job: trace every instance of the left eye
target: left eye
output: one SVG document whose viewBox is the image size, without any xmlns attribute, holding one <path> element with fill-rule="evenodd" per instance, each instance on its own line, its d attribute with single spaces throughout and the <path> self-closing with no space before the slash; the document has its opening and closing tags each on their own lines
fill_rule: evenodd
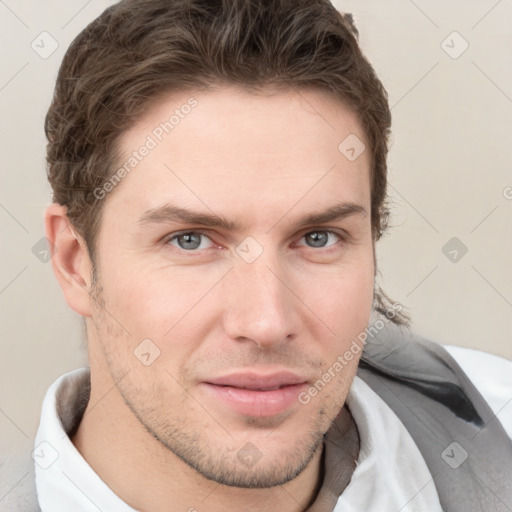
<svg viewBox="0 0 512 512">
<path fill-rule="evenodd" d="M 308 239 L 310 241 L 315 245 L 311 246 L 315 248 L 319 248 L 330 247 L 323 244 L 329 239 L 329 235 L 332 235 L 336 237 L 341 240 L 341 235 L 332 231 L 326 230 L 317 230 L 319 231 L 314 231 L 304 234 L 302 238 Z"/>
<path fill-rule="evenodd" d="M 166 244 L 170 244 L 176 240 L 178 244 L 178 248 L 187 251 L 193 251 L 201 248 L 201 236 L 211 241 L 209 237 L 204 233 L 200 231 L 190 231 L 188 232 L 182 232 L 174 235 L 167 239 Z M 341 240 L 343 238 L 338 233 L 328 230 L 318 230 L 309 232 L 300 237 L 308 240 L 313 244 L 309 247 L 316 248 L 321 248 L 330 247 L 330 245 L 325 245 L 329 238 L 329 236 L 334 236 Z M 202 247 L 202 249 L 207 249 L 208 247 Z"/>
</svg>

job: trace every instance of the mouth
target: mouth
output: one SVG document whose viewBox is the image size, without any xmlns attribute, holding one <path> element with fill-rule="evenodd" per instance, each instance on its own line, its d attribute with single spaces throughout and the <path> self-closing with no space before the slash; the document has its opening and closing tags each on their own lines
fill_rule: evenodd
<svg viewBox="0 0 512 512">
<path fill-rule="evenodd" d="M 260 375 L 247 373 L 243 374 L 234 374 L 210 380 L 201 384 L 206 393 L 215 398 L 216 403 L 240 415 L 256 417 L 268 417 L 283 413 L 298 403 L 298 396 L 308 385 L 306 379 L 296 374 L 288 372 L 282 372 L 266 375 Z"/>
<path fill-rule="evenodd" d="M 241 386 L 243 387 L 224 385 L 220 385 L 218 386 L 225 387 L 231 387 L 239 389 L 246 389 L 254 391 L 273 391 L 279 389 L 281 389 L 285 387 L 290 386 L 291 385 L 287 384 L 284 385 L 272 387 L 247 387 Z"/>
</svg>

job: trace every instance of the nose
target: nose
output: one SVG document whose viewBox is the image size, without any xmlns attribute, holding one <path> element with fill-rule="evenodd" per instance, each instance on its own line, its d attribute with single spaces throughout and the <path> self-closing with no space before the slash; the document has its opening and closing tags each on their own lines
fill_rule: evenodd
<svg viewBox="0 0 512 512">
<path fill-rule="evenodd" d="M 296 336 L 299 331 L 301 319 L 300 312 L 301 302 L 294 293 L 294 286 L 289 272 L 279 264 L 278 257 L 271 255 L 269 250 L 265 250 L 261 256 L 251 263 L 247 263 L 242 259 L 235 259 L 234 267 L 223 283 L 223 293 L 225 298 L 224 327 L 227 335 L 234 340 L 250 340 L 256 344 L 262 349 L 276 348 L 277 345 L 288 342 Z"/>
</svg>

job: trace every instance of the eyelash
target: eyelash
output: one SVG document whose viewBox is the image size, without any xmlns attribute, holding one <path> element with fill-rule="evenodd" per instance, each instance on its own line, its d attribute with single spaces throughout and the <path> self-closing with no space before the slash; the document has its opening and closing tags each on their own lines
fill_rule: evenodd
<svg viewBox="0 0 512 512">
<path fill-rule="evenodd" d="M 302 238 L 311 233 L 326 233 L 334 235 L 340 239 L 341 241 L 325 248 L 321 247 L 317 248 L 313 247 L 306 247 L 312 249 L 322 250 L 327 253 L 337 249 L 339 245 L 345 245 L 348 241 L 348 235 L 343 235 L 336 231 L 325 229 L 314 229 L 304 233 L 300 238 Z M 183 235 L 188 234 L 200 234 L 211 240 L 213 242 L 207 232 L 200 229 L 193 230 L 187 230 L 174 233 L 164 238 L 164 245 L 169 246 L 171 242 Z M 188 253 L 192 256 L 209 249 L 200 250 L 200 249 L 185 250 L 175 246 L 171 246 L 179 252 L 184 253 Z"/>
</svg>

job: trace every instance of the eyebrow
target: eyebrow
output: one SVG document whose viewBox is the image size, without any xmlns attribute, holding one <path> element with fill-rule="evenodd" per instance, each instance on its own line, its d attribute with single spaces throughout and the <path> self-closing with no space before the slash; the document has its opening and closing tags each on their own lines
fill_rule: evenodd
<svg viewBox="0 0 512 512">
<path fill-rule="evenodd" d="M 161 224 L 175 222 L 180 222 L 213 228 L 221 228 L 227 231 L 238 232 L 243 230 L 243 226 L 239 223 L 214 214 L 199 212 L 182 208 L 168 203 L 160 207 L 148 210 L 141 216 L 137 223 L 142 226 L 150 224 Z M 294 222 L 297 229 L 315 224 L 321 224 L 334 221 L 339 220 L 356 215 L 367 217 L 368 213 L 362 205 L 350 202 L 344 202 L 333 205 L 325 211 L 309 213 L 299 218 Z"/>
</svg>

